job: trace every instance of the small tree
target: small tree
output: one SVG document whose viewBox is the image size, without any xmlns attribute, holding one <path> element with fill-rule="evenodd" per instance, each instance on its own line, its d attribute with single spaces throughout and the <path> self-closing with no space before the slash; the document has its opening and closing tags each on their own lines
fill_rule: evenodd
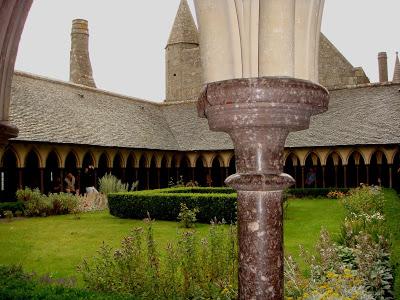
<svg viewBox="0 0 400 300">
<path fill-rule="evenodd" d="M 192 228 L 194 227 L 197 220 L 196 217 L 196 215 L 199 211 L 198 207 L 191 210 L 188 208 L 186 204 L 182 203 L 180 205 L 180 212 L 178 216 L 178 220 L 179 220 L 183 228 Z"/>
</svg>

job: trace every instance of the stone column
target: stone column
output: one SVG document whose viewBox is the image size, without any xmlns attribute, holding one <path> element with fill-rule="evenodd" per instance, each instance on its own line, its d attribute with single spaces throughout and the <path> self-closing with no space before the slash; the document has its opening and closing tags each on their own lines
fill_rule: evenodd
<svg viewBox="0 0 400 300">
<path fill-rule="evenodd" d="M 327 187 L 326 186 L 325 177 L 325 166 L 322 166 L 322 178 L 323 188 Z"/>
<path fill-rule="evenodd" d="M 343 165 L 344 183 L 344 188 L 347 188 L 347 166 L 345 165 Z"/>
<path fill-rule="evenodd" d="M 60 168 L 59 170 L 60 174 L 61 184 L 61 192 L 64 192 L 64 168 Z"/>
<path fill-rule="evenodd" d="M 308 128 L 311 115 L 326 111 L 329 97 L 326 89 L 309 81 L 279 77 L 263 77 L 259 78 L 229 80 L 211 83 L 204 89 L 198 104 L 199 115 L 207 118 L 211 130 L 228 132 L 234 142 L 237 173 L 227 178 L 225 183 L 238 191 L 239 272 L 239 299 L 283 299 L 283 269 L 284 265 L 283 246 L 283 224 L 282 191 L 294 183 L 293 178 L 283 172 L 283 151 L 286 138 L 289 132 Z"/>
<path fill-rule="evenodd" d="M 370 183 L 369 168 L 370 165 L 368 164 L 365 165 L 366 169 L 366 180 L 367 182 L 365 183 L 369 185 Z"/>
<path fill-rule="evenodd" d="M 301 186 L 304 190 L 305 184 L 305 166 L 301 166 L 302 180 L 302 186 Z"/>
<path fill-rule="evenodd" d="M 389 171 L 389 188 L 393 188 L 393 184 L 392 171 L 392 165 L 389 165 L 388 169 Z"/>
</svg>

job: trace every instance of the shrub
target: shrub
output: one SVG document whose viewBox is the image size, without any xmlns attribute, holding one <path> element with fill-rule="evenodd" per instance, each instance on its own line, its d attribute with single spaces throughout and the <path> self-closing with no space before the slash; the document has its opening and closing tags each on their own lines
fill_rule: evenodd
<svg viewBox="0 0 400 300">
<path fill-rule="evenodd" d="M 52 209 L 51 214 L 57 215 L 66 214 L 72 213 L 75 212 L 78 206 L 78 197 L 75 195 L 67 193 L 60 193 L 58 194 L 49 194 L 48 198 L 50 203 L 52 203 Z"/>
<path fill-rule="evenodd" d="M 4 214 L 4 211 L 8 211 L 7 210 L 12 212 L 15 213 L 18 211 L 23 211 L 24 209 L 24 203 L 20 201 L 16 202 L 6 202 L 0 203 L 0 214 Z"/>
<path fill-rule="evenodd" d="M 236 194 L 212 193 L 190 193 L 191 189 L 185 189 L 179 188 L 179 190 L 172 189 L 121 193 L 109 194 L 108 197 L 109 208 L 112 215 L 123 218 L 142 219 L 146 217 L 148 212 L 154 218 L 158 220 L 166 220 L 175 221 L 179 215 L 181 202 L 191 209 L 198 208 L 197 218 L 199 222 L 207 223 L 216 217 L 220 220 L 224 219 L 228 222 L 235 222 L 236 216 Z M 199 190 L 206 191 L 196 187 L 193 191 Z M 210 191 L 210 189 L 205 190 Z"/>
<path fill-rule="evenodd" d="M 34 193 L 32 197 L 28 200 L 24 202 L 25 208 L 25 215 L 33 217 L 34 216 L 42 216 L 42 217 L 46 216 L 51 215 L 51 214 L 53 207 L 51 200 L 46 196 L 44 195 Z"/>
<path fill-rule="evenodd" d="M 78 203 L 77 212 L 81 213 L 84 212 L 97 211 L 104 210 L 108 208 L 108 203 L 106 195 L 99 193 L 89 193 L 78 197 Z"/>
<path fill-rule="evenodd" d="M 181 226 L 185 228 L 190 228 L 194 227 L 197 220 L 196 218 L 196 214 L 200 211 L 196 208 L 191 209 L 193 210 L 188 209 L 188 208 L 185 203 L 181 203 L 180 206 L 180 211 L 178 216 L 178 220 L 180 220 Z"/>
<path fill-rule="evenodd" d="M 33 201 L 37 201 L 38 198 L 42 197 L 42 195 L 39 189 L 38 188 L 34 189 L 33 190 L 27 187 L 24 188 L 26 189 L 21 189 L 17 190 L 16 195 L 17 200 L 23 202 Z"/>
<path fill-rule="evenodd" d="M 108 193 L 128 192 L 128 184 L 124 184 L 114 176 L 111 174 L 107 174 L 100 178 L 99 181 L 99 188 L 100 192 L 106 195 L 110 194 Z"/>
<path fill-rule="evenodd" d="M 3 212 L 3 214 L 4 218 L 5 218 L 10 221 L 14 216 L 12 212 L 13 211 L 7 210 Z"/>
<path fill-rule="evenodd" d="M 348 192 L 350 190 L 346 188 L 290 188 L 288 191 L 291 195 L 297 198 L 308 197 L 326 197 L 329 193 L 334 191 L 344 193 L 344 194 Z"/>
<path fill-rule="evenodd" d="M 127 293 L 134 297 L 142 299 L 237 299 L 237 234 L 235 226 L 224 226 L 214 223 L 210 226 L 209 233 L 206 238 L 200 239 L 196 231 L 186 231 L 179 234 L 177 242 L 168 244 L 165 255 L 160 255 L 157 248 L 157 244 L 153 237 L 152 222 L 147 219 L 145 227 L 136 228 L 122 242 L 120 248 L 114 251 L 107 245 L 103 245 L 94 259 L 90 261 L 85 260 L 78 268 L 82 275 L 87 288 L 99 291 L 109 291 L 121 293 Z"/>
</svg>

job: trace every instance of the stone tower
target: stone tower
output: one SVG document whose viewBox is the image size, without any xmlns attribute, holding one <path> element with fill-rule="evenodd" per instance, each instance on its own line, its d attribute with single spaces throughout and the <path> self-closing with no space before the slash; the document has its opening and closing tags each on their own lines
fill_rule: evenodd
<svg viewBox="0 0 400 300">
<path fill-rule="evenodd" d="M 94 80 L 92 76 L 92 69 L 90 60 L 89 55 L 89 35 L 88 24 L 87 20 L 80 19 L 76 19 L 72 21 L 71 41 L 70 64 L 70 81 L 74 83 L 83 85 L 91 87 L 96 87 Z"/>
<path fill-rule="evenodd" d="M 202 82 L 201 77 L 201 66 L 198 33 L 192 14 L 186 0 L 181 0 L 179 8 L 165 49 L 166 53 L 166 101 L 181 101 L 196 100 L 200 92 Z"/>
</svg>

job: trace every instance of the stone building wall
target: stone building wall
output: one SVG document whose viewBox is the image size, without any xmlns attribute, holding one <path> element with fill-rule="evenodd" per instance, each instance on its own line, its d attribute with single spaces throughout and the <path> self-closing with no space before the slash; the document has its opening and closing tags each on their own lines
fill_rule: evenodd
<svg viewBox="0 0 400 300">
<path fill-rule="evenodd" d="M 319 65 L 319 79 L 320 83 L 328 88 L 336 86 L 355 85 L 360 84 L 369 83 L 369 80 L 362 69 L 361 67 L 355 68 L 352 65 L 339 51 L 322 33 L 321 36 L 320 42 Z"/>
</svg>

